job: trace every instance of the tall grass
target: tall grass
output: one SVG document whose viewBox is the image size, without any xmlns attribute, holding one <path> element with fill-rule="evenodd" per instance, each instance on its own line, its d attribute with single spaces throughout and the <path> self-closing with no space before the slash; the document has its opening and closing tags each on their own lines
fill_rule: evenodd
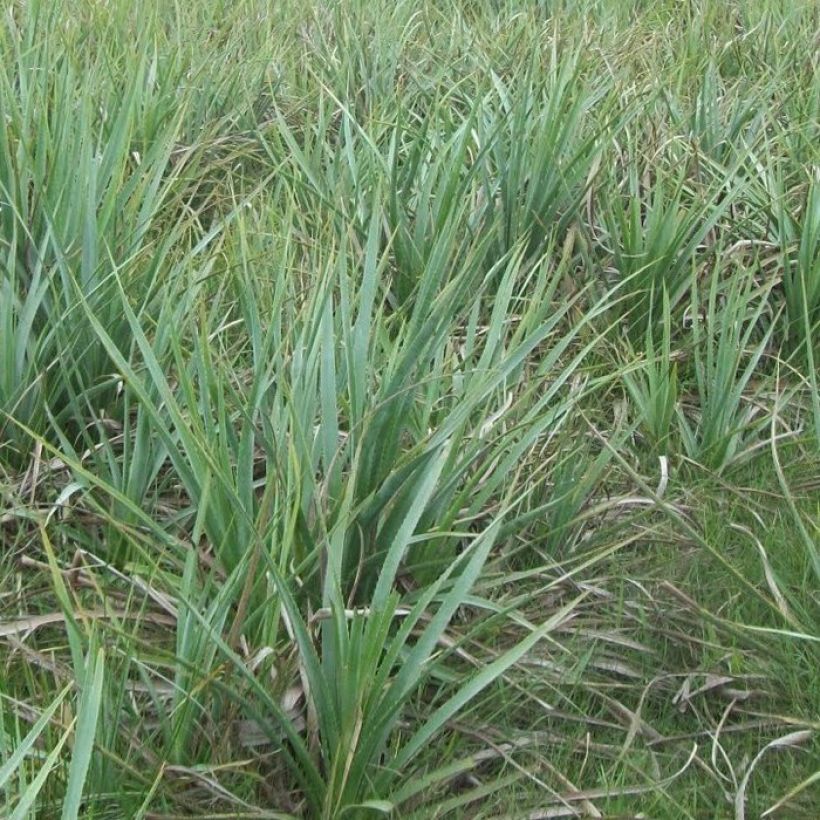
<svg viewBox="0 0 820 820">
<path fill-rule="evenodd" d="M 524 816 L 615 812 L 694 817 L 705 803 L 805 810 L 812 778 L 792 746 L 809 741 L 818 690 L 809 675 L 818 637 L 809 629 L 817 561 L 815 512 L 820 439 L 816 336 L 819 317 L 816 11 L 811 4 L 662 3 L 374 2 L 126 4 L 12 3 L 0 24 L 0 781 L 3 815 L 25 817 L 217 817 Z M 755 768 L 776 748 L 790 761 L 760 784 Z M 755 471 L 763 491 L 741 485 L 743 470 Z M 708 560 L 717 568 L 708 586 L 696 576 Z"/>
</svg>

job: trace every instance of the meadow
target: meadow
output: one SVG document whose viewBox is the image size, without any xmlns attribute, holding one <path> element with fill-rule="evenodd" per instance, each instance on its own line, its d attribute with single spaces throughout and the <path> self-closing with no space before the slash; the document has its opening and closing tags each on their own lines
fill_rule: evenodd
<svg viewBox="0 0 820 820">
<path fill-rule="evenodd" d="M 9 818 L 318 818 L 816 818 L 820 811 L 820 7 L 811 0 L 144 0 L 8 0 L 0 18 L 0 815 Z"/>
</svg>

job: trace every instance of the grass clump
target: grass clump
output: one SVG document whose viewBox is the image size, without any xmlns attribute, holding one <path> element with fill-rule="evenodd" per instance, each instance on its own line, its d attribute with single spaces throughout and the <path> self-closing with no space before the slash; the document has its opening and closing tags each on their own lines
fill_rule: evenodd
<svg viewBox="0 0 820 820">
<path fill-rule="evenodd" d="M 132 4 L 12 3 L 0 22 L 0 795 L 7 817 L 299 817 L 816 816 L 820 471 L 817 9 L 811 3 L 675 3 L 365 2 Z"/>
</svg>

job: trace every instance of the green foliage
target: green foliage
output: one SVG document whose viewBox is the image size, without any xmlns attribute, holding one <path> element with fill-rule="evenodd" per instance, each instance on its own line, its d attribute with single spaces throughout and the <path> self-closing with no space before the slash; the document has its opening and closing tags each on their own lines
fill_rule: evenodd
<svg viewBox="0 0 820 820">
<path fill-rule="evenodd" d="M 566 812 L 688 817 L 729 807 L 810 814 L 811 765 L 796 750 L 817 727 L 815 599 L 818 564 L 820 221 L 815 3 L 530 2 L 197 0 L 189 3 L 10 2 L 0 24 L 0 814 L 11 817 L 483 817 Z"/>
<path fill-rule="evenodd" d="M 682 441 L 688 456 L 709 468 L 720 470 L 754 444 L 759 431 L 769 428 L 769 418 L 765 404 L 758 396 L 751 385 L 753 377 L 764 370 L 763 361 L 774 325 L 764 332 L 759 332 L 760 321 L 766 305 L 766 287 L 760 289 L 748 274 L 737 272 L 724 293 L 720 293 L 719 275 L 712 273 L 706 304 L 701 307 L 698 284 L 693 285 L 692 308 L 693 354 L 697 400 L 694 425 L 682 410 L 679 414 Z"/>
<path fill-rule="evenodd" d="M 656 322 L 651 311 L 649 315 L 645 335 L 645 343 L 642 359 L 635 371 L 628 369 L 623 372 L 624 383 L 640 420 L 641 425 L 651 444 L 659 454 L 667 449 L 678 402 L 678 369 L 673 357 L 672 345 L 671 310 L 668 297 L 664 297 L 661 322 Z M 659 345 L 656 337 L 657 324 L 661 324 L 661 337 Z"/>
</svg>

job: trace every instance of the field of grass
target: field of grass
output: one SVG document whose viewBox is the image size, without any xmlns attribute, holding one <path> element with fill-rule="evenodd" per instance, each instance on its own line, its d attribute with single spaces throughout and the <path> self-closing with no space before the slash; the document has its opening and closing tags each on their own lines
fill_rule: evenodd
<svg viewBox="0 0 820 820">
<path fill-rule="evenodd" d="M 0 815 L 9 818 L 558 818 L 817 818 L 820 807 L 820 7 L 812 0 L 147 0 L 8 0 L 0 18 Z"/>
</svg>

